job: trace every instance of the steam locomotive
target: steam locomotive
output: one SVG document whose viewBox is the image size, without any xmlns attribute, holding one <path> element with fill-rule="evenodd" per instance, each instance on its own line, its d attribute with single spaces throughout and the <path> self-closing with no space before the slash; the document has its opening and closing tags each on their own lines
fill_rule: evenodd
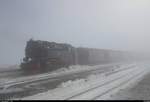
<svg viewBox="0 0 150 102">
<path fill-rule="evenodd" d="M 68 67 L 71 65 L 91 65 L 102 64 L 119 62 L 126 61 L 131 59 L 131 56 L 126 52 L 120 51 L 106 50 L 102 49 L 86 48 L 81 48 L 83 47 L 76 48 L 71 45 L 67 44 L 51 42 L 38 40 L 34 40 L 30 39 L 27 43 L 25 50 L 25 56 L 23 59 L 23 61 L 20 66 L 21 66 L 22 69 L 26 71 L 34 71 L 32 72 L 39 71 L 39 72 L 46 71 L 50 71 L 55 70 L 62 67 Z"/>
</svg>

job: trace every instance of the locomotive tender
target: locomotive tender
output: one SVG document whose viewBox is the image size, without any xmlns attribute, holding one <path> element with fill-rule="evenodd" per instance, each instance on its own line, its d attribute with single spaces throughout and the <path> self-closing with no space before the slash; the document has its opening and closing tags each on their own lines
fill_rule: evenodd
<svg viewBox="0 0 150 102">
<path fill-rule="evenodd" d="M 127 52 L 120 51 L 106 50 L 102 49 L 86 48 L 80 48 L 82 47 L 76 48 L 68 44 L 66 44 L 51 42 L 38 40 L 34 40 L 30 39 L 27 43 L 25 50 L 25 56 L 23 59 L 23 61 L 20 66 L 23 70 L 36 71 L 48 71 L 55 70 L 61 67 L 67 67 L 71 65 L 91 65 L 102 64 L 119 62 L 126 61 L 132 58 L 131 57 Z"/>
</svg>

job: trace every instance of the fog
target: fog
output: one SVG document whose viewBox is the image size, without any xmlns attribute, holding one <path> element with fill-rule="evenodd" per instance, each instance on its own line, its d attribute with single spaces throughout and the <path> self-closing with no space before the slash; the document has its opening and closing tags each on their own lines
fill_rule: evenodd
<svg viewBox="0 0 150 102">
<path fill-rule="evenodd" d="M 148 0 L 0 0 L 0 64 L 19 64 L 24 55 L 25 44 L 30 38 L 42 40 L 53 41 L 63 43 L 67 43 L 71 44 L 76 47 L 83 47 L 98 48 L 118 50 L 133 51 L 140 52 L 144 52 L 148 53 L 150 50 L 149 42 L 150 44 L 150 1 Z"/>
</svg>

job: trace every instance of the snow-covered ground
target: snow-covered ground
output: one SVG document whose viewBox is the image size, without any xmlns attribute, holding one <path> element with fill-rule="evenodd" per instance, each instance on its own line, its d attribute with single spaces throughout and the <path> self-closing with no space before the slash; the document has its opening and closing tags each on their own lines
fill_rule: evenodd
<svg viewBox="0 0 150 102">
<path fill-rule="evenodd" d="M 56 89 L 50 90 L 47 92 L 42 93 L 35 95 L 23 98 L 21 99 L 24 100 L 28 99 L 35 100 L 41 99 L 44 100 L 51 100 L 55 99 L 59 100 L 74 99 L 94 99 L 95 96 L 97 99 L 108 99 L 108 96 L 110 97 L 111 95 L 111 94 L 115 93 L 119 90 L 120 86 L 119 88 L 120 85 L 125 88 L 125 86 L 131 85 L 131 82 L 135 82 L 145 75 L 147 73 L 146 68 L 141 68 L 137 66 L 133 66 L 132 68 L 124 70 L 116 71 L 118 70 L 113 70 L 109 72 L 101 74 L 91 75 L 88 77 L 84 79 L 80 79 L 73 81 L 70 80 L 58 86 Z M 107 94 L 108 95 L 103 95 L 103 97 L 98 98 L 97 95 L 102 94 L 107 91 L 114 87 L 118 87 L 113 91 L 109 92 L 109 95 Z M 129 65 L 125 65 L 119 68 L 128 67 L 136 64 L 131 64 Z M 73 68 L 71 72 L 78 72 Z M 90 67 L 85 69 L 92 69 Z M 70 72 L 67 69 L 65 72 L 67 71 Z M 112 73 L 112 72 L 116 72 L 117 73 Z M 95 66 L 95 68 L 99 68 L 97 67 Z M 138 75 L 138 77 L 134 77 Z M 123 85 L 120 84 L 124 83 Z M 128 83 L 128 85 L 126 84 L 125 83 Z M 130 80 L 133 79 L 135 80 Z M 79 69 L 81 69 L 80 67 Z"/>
<path fill-rule="evenodd" d="M 150 100 L 150 96 L 149 98 L 150 94 L 150 72 L 143 77 L 138 80 L 138 81 L 130 83 L 133 85 L 128 86 L 130 85 L 126 86 L 128 87 L 122 88 L 114 94 L 113 93 L 112 97 L 108 98 L 108 100 Z"/>
<path fill-rule="evenodd" d="M 2 65 L 1 63 L 0 68 L 0 72 L 11 71 L 20 69 L 19 65 L 14 65 L 4 64 Z"/>
<path fill-rule="evenodd" d="M 105 67 L 107 66 L 115 70 L 118 70 L 122 68 L 134 65 L 136 64 L 109 64 L 107 65 L 103 65 L 87 66 L 80 66 L 82 65 L 71 66 L 68 68 L 62 68 L 58 70 L 52 72 L 41 74 L 31 76 L 21 77 L 13 79 L 9 79 L 5 78 L 7 79 L 3 78 L 5 79 L 0 79 L 0 86 L 3 87 L 5 85 L 6 88 L 12 85 L 17 84 L 29 82 L 36 81 L 44 79 L 49 78 L 57 77 L 69 74 L 77 73 L 82 72 L 93 70 L 102 69 L 100 68 Z M 115 68 L 112 68 L 113 67 Z"/>
</svg>

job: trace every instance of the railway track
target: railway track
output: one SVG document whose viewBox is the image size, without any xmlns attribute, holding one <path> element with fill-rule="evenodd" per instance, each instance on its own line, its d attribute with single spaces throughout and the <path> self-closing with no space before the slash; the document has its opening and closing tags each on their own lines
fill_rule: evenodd
<svg viewBox="0 0 150 102">
<path fill-rule="evenodd" d="M 13 82 L 9 82 L 1 84 L 2 89 L 4 86 L 5 88 L 5 90 L 1 91 L 0 96 L 2 98 L 7 99 L 13 97 L 17 97 L 19 96 L 14 96 L 15 94 L 17 95 L 19 95 L 17 94 L 22 95 L 18 97 L 22 97 L 30 95 L 31 90 L 32 91 L 36 91 L 31 88 L 27 89 L 29 88 L 25 88 L 26 86 L 26 85 L 34 83 L 41 83 L 41 81 L 45 81 L 43 80 L 47 81 L 51 79 L 54 80 L 56 80 L 51 78 L 55 78 L 50 75 L 48 74 L 42 77 L 36 77 L 35 79 L 31 77 L 31 79 L 29 78 L 30 79 L 26 78 L 28 79 L 25 78 L 24 80 L 18 80 L 14 82 L 12 81 Z M 134 66 L 132 65 L 127 66 L 129 67 L 119 69 L 119 70 L 112 72 L 106 72 L 105 71 L 106 75 L 110 75 L 115 73 L 129 69 L 130 69 Z M 17 90 L 13 92 L 12 92 L 9 93 L 9 90 L 7 94 L 7 89 L 14 89 L 12 88 L 17 88 Z M 18 88 L 21 88 L 26 90 L 18 90 Z M 36 90 L 39 92 L 40 92 L 40 90 Z M 94 70 L 98 70 L 97 68 Z"/>
<path fill-rule="evenodd" d="M 138 79 L 137 76 L 141 76 L 142 77 L 142 75 L 145 71 L 141 72 L 135 75 L 129 79 L 128 79 L 126 81 L 122 82 L 120 84 L 115 87 L 113 87 L 104 92 L 103 93 L 99 94 L 93 98 L 92 98 L 92 100 L 100 100 L 103 99 L 103 96 L 104 96 L 115 90 L 115 89 L 120 88 L 122 86 L 126 85 L 128 83 L 131 81 L 135 79 Z M 101 98 L 102 97 L 102 98 Z"/>
<path fill-rule="evenodd" d="M 39 99 L 46 99 L 48 98 L 50 100 L 71 100 L 78 99 L 76 100 L 81 99 L 87 99 L 89 100 L 93 98 L 91 94 L 90 96 L 91 98 L 88 97 L 88 96 L 80 97 L 81 96 L 85 94 L 85 95 L 90 93 L 94 91 L 92 90 L 97 90 L 97 88 L 105 86 L 108 86 L 106 85 L 113 83 L 111 82 L 115 82 L 115 81 L 120 79 L 121 81 L 122 79 L 123 78 L 129 75 L 129 72 L 131 75 L 131 71 L 133 73 L 138 69 L 139 71 L 139 68 L 134 67 L 130 68 L 126 69 L 128 68 L 124 69 L 126 70 L 122 70 L 119 72 L 113 73 L 109 73 L 109 76 L 107 71 L 107 75 L 103 81 L 103 78 L 99 79 L 101 80 L 98 79 L 98 82 L 95 83 L 95 80 L 93 81 L 91 80 L 89 83 L 89 81 L 84 84 L 83 83 L 83 88 L 81 84 L 81 87 L 80 87 L 74 90 L 70 90 L 70 91 L 66 89 L 66 91 L 64 90 L 65 93 L 61 93 L 61 90 L 60 92 L 58 91 L 57 93 L 53 92 L 55 93 L 51 92 L 50 90 L 50 92 L 50 96 L 47 96 L 47 94 L 49 94 L 49 93 L 44 93 L 46 94 L 44 96 L 42 96 L 40 94 L 33 96 L 25 98 L 22 99 L 32 99 L 30 100 L 34 99 L 33 100 L 35 99 L 36 100 L 35 96 L 36 97 Z M 56 96 L 51 95 L 51 93 L 52 93 Z M 72 87 L 68 89 L 73 89 L 71 88 L 75 89 Z M 91 93 L 94 94 L 96 93 Z M 91 81 L 93 82 L 91 83 Z M 97 93 L 96 94 L 97 96 Z M 45 96 L 46 95 L 46 97 Z"/>
<path fill-rule="evenodd" d="M 31 83 L 39 81 L 47 80 L 50 79 L 63 76 L 66 75 L 70 74 L 68 73 L 63 72 L 61 73 L 62 75 L 59 74 L 47 73 L 39 75 L 29 76 L 28 78 L 28 76 L 23 78 L 19 78 L 13 79 L 4 83 L 0 83 L 0 88 L 4 88 L 3 87 L 6 89 L 10 87 L 12 87 L 18 85 L 24 84 Z M 117 65 L 115 64 L 113 65 L 111 65 L 99 66 L 106 69 L 107 71 L 107 68 L 112 68 L 110 67 Z M 94 71 L 101 70 L 101 68 L 92 68 L 94 69 L 85 70 L 86 71 Z M 122 68 L 120 69 L 119 69 L 116 71 L 115 72 L 123 70 L 125 70 L 126 68 Z M 132 67 L 132 65 L 128 67 L 127 67 L 128 70 L 128 68 Z M 74 74 L 76 73 L 80 73 L 78 72 L 74 72 Z M 84 72 L 84 69 L 83 71 L 80 72 Z M 110 72 L 107 73 L 109 74 L 112 72 L 108 73 Z M 113 71 L 112 73 L 114 73 Z"/>
<path fill-rule="evenodd" d="M 136 78 L 138 77 L 136 76 L 142 76 L 145 71 L 146 70 L 142 71 L 141 70 L 139 71 L 133 70 L 132 73 L 128 73 L 112 80 L 99 85 L 91 88 L 89 89 L 74 95 L 65 99 L 66 100 L 97 100 L 102 98 L 100 97 L 102 97 L 114 90 L 124 85 L 130 81 L 131 81 Z"/>
</svg>

